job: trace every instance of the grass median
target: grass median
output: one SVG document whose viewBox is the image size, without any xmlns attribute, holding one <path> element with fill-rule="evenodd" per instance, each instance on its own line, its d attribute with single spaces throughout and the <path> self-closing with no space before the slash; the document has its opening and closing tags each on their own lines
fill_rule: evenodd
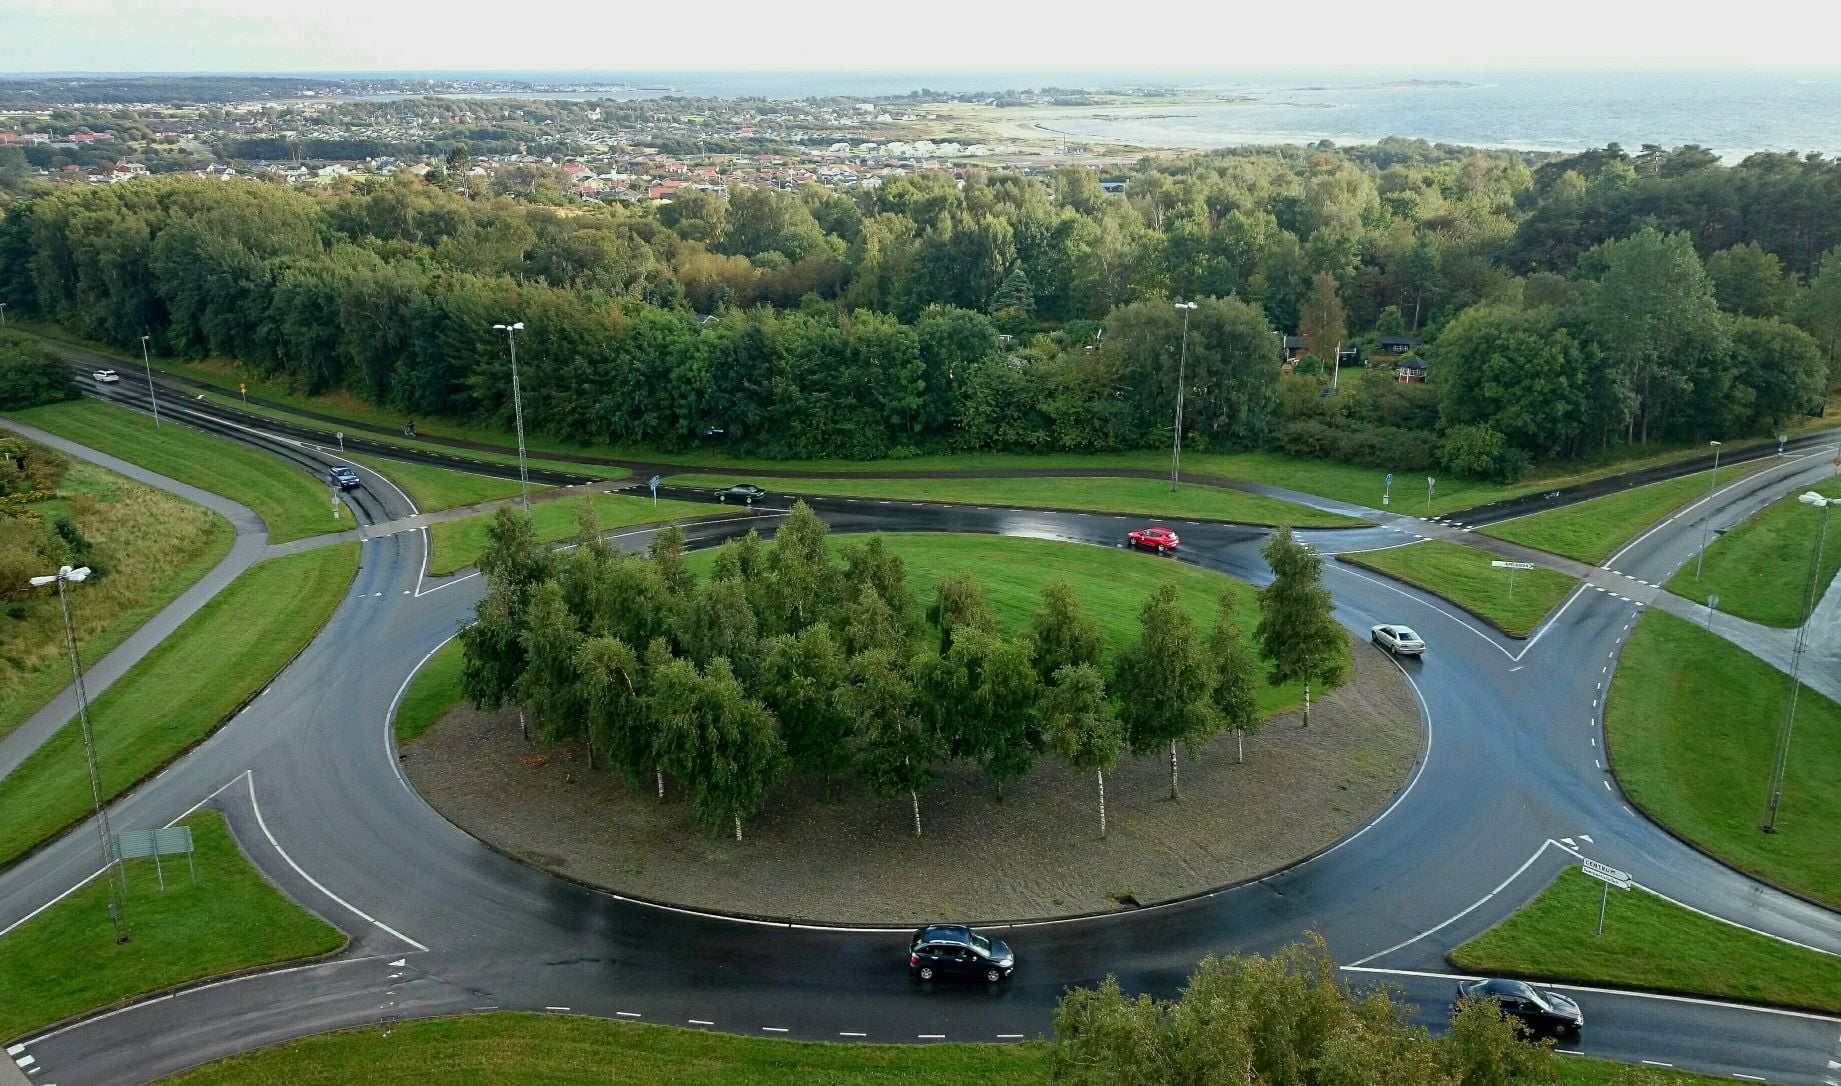
<svg viewBox="0 0 1841 1086">
<path fill-rule="evenodd" d="M 108 915 L 108 884 L 98 878 L 0 939 L 0 1039 L 13 1038 L 77 1014 L 206 977 L 330 953 L 345 945 L 346 937 L 281 894 L 241 854 L 217 811 L 200 811 L 183 822 L 193 829 L 195 886 L 185 856 L 164 856 L 165 891 L 160 890 L 153 858 L 126 861 L 126 913 L 134 937 L 127 944 L 115 944 Z"/>
<path fill-rule="evenodd" d="M 345 592 L 357 568 L 358 544 L 346 543 L 267 561 L 244 572 L 91 704 L 91 715 L 105 800 L 121 794 L 215 730 L 227 715 L 262 687 L 317 633 Z M 4 865 L 89 814 L 91 802 L 79 730 L 73 720 L 0 781 L 0 865 Z"/>
<path fill-rule="evenodd" d="M 270 542 L 283 542 L 343 529 L 331 516 L 325 486 L 313 475 L 273 455 L 172 422 L 164 422 L 156 431 L 150 416 L 91 398 L 13 412 L 21 421 L 160 474 L 240 502 L 260 515 L 266 525 Z"/>
<path fill-rule="evenodd" d="M 1594 935 L 1604 884 L 1585 876 L 1579 867 L 1568 867 L 1539 897 L 1487 932 L 1449 952 L 1451 963 L 1466 971 L 1488 975 L 1509 975 L 1696 995 L 1829 1012 L 1841 1011 L 1841 958 L 1805 949 L 1706 917 L 1644 890 L 1610 891 L 1602 936 Z"/>
<path fill-rule="evenodd" d="M 456 637 L 442 645 L 416 673 L 403 695 L 394 720 L 394 735 L 399 746 L 414 740 L 464 699 L 460 687 L 463 658 L 461 642 Z"/>
<path fill-rule="evenodd" d="M 1684 565 L 1667 584 L 1667 590 L 1702 603 L 1718 594 L 1720 611 L 1766 625 L 1791 629 L 1807 619 L 1806 602 L 1816 539 L 1824 523 L 1824 510 L 1797 501 L 1799 492 L 1776 501 L 1714 541 L 1707 550 L 1699 579 L 1691 565 Z M 1826 531 L 1815 597 L 1817 601 L 1841 568 L 1841 517 L 1830 511 L 1826 518 Z M 1810 489 L 1830 498 L 1841 499 L 1841 482 L 1832 481 Z"/>
<path fill-rule="evenodd" d="M 1674 510 L 1707 494 L 1711 480 L 1706 472 L 1638 487 L 1553 510 L 1477 528 L 1478 533 L 1598 565 L 1636 536 Z M 1719 478 L 1728 482 L 1774 463 L 1764 460 L 1722 469 Z"/>
<path fill-rule="evenodd" d="M 1339 561 L 1379 572 L 1445 599 L 1513 637 L 1524 638 L 1580 582 L 1574 577 L 1544 568 L 1511 571 L 1491 566 L 1498 556 L 1477 548 L 1443 541 L 1430 540 L 1376 551 L 1339 554 Z M 1510 595 L 1511 572 L 1514 592 Z"/>
<path fill-rule="evenodd" d="M 1841 842 L 1841 707 L 1807 687 L 1801 691 L 1775 834 L 1761 833 L 1775 741 L 1788 692 L 1788 677 L 1743 650 L 1689 622 L 1652 609 L 1638 623 L 1615 670 L 1605 718 L 1606 744 L 1614 771 L 1632 800 L 1668 829 L 1734 867 L 1835 908 L 1841 906 L 1841 864 L 1836 864 L 1837 842 Z"/>
<path fill-rule="evenodd" d="M 715 515 L 726 512 L 744 516 L 744 510 L 702 503 L 661 500 L 654 505 L 651 499 L 637 496 L 596 493 L 592 496 L 599 528 L 604 531 L 633 525 Z M 432 524 L 429 529 L 428 573 L 433 576 L 447 575 L 472 565 L 487 544 L 487 531 L 496 512 L 487 512 Z M 566 498 L 532 504 L 531 517 L 539 542 L 556 542 L 574 537 L 579 529 L 579 498 Z"/>
<path fill-rule="evenodd" d="M 1185 518 L 1300 527 L 1362 526 L 1364 521 L 1261 495 L 1191 483 L 1171 491 L 1166 480 L 1106 477 L 958 478 L 803 478 L 743 477 L 717 474 L 684 474 L 665 479 L 667 485 L 720 488 L 748 480 L 779 494 L 831 495 L 986 505 L 1086 510 L 1180 519 Z"/>
<path fill-rule="evenodd" d="M 349 459 L 385 476 L 405 490 L 421 512 L 434 512 L 518 496 L 522 492 L 518 480 L 485 476 L 433 466 L 374 456 L 348 455 Z M 549 488 L 540 484 L 532 484 L 533 494 Z"/>
</svg>

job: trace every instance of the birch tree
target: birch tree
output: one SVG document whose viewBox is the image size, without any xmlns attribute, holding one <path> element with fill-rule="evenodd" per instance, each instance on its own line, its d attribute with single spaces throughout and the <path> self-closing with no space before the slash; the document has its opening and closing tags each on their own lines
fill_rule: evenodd
<svg viewBox="0 0 1841 1086">
<path fill-rule="evenodd" d="M 1115 766 L 1124 748 L 1125 736 L 1107 698 L 1102 674 L 1093 664 L 1065 665 L 1056 673 L 1046 692 L 1043 710 L 1044 729 L 1049 742 L 1070 767 L 1078 771 L 1095 773 L 1098 789 L 1099 832 L 1102 839 L 1107 833 L 1104 774 Z"/>
</svg>

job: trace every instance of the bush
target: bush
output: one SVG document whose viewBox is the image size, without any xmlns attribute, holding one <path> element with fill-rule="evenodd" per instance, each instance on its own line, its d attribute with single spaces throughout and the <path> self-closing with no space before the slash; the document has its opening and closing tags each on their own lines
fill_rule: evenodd
<svg viewBox="0 0 1841 1086">
<path fill-rule="evenodd" d="M 1462 477 L 1511 484 L 1525 473 L 1529 465 L 1528 457 L 1522 450 L 1510 446 L 1502 434 L 1485 424 L 1455 426 L 1447 434 L 1439 454 L 1439 461 L 1446 472 Z"/>
<path fill-rule="evenodd" d="M 19 409 L 77 398 L 79 394 L 70 368 L 56 356 L 22 334 L 4 331 L 0 336 L 0 409 Z"/>
<path fill-rule="evenodd" d="M 1346 420 L 1331 424 L 1311 419 L 1301 419 L 1286 425 L 1275 442 L 1278 450 L 1288 455 L 1313 458 L 1328 458 L 1339 462 L 1400 471 L 1422 471 L 1439 465 L 1437 436 L 1431 431 L 1388 426 L 1377 426 Z"/>
</svg>

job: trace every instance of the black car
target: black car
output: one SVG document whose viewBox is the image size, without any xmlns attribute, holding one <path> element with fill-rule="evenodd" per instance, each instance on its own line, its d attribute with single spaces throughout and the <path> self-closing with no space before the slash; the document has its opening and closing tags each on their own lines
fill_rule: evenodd
<svg viewBox="0 0 1841 1086">
<path fill-rule="evenodd" d="M 955 977 L 979 978 L 991 984 L 1008 979 L 1014 970 L 1016 961 L 1013 951 L 1001 940 L 989 938 L 963 925 L 932 925 L 915 930 L 910 941 L 909 967 L 912 975 L 926 981 Z"/>
<path fill-rule="evenodd" d="M 341 489 L 350 489 L 360 487 L 362 483 L 361 478 L 353 469 L 343 466 L 337 466 L 330 469 L 328 476 L 330 484 Z"/>
<path fill-rule="evenodd" d="M 1524 982 L 1504 979 L 1459 981 L 1457 988 L 1459 1000 L 1495 998 L 1503 1014 L 1517 1019 L 1528 1032 L 1535 1035 L 1578 1036 L 1583 1027 L 1583 1014 L 1577 1003 L 1567 997 L 1551 991 L 1539 991 Z"/>
<path fill-rule="evenodd" d="M 740 483 L 718 491 L 719 501 L 727 501 L 731 496 L 750 504 L 765 496 L 767 492 L 763 489 L 751 483 Z"/>
</svg>

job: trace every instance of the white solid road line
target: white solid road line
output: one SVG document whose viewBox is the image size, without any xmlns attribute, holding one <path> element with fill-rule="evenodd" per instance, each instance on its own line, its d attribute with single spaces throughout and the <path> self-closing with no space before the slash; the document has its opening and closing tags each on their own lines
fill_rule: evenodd
<svg viewBox="0 0 1841 1086">
<path fill-rule="evenodd" d="M 1489 893 L 1458 913 L 1437 925 L 1383 950 L 1360 959 L 1342 968 L 1351 970 L 1391 953 L 1439 931 L 1467 915 L 1499 894 L 1524 873 L 1550 846 L 1561 847 L 1558 842 L 1548 839 L 1513 873 Z M 1378 972 L 1391 972 L 1391 970 L 1371 970 Z"/>
<path fill-rule="evenodd" d="M 1841 1023 L 1841 1017 L 1830 1015 L 1784 1008 L 1654 992 L 1535 980 L 1540 987 L 1657 1001 L 1682 1003 L 1822 1022 Z M 1343 971 L 1424 978 L 1453 981 L 1482 979 L 1472 975 L 1427 971 L 1346 965 L 1339 968 Z"/>
</svg>

